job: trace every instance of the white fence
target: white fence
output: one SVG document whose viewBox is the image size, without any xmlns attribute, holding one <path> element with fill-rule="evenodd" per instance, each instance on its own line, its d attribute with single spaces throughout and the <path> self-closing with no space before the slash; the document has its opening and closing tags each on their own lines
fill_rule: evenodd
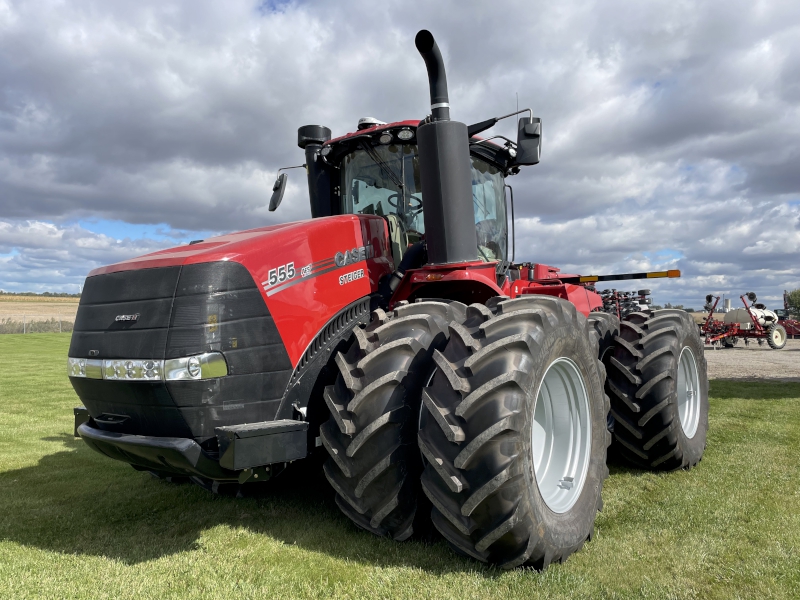
<svg viewBox="0 0 800 600">
<path fill-rule="evenodd" d="M 0 316 L 0 334 L 54 333 L 63 333 L 72 332 L 74 323 L 74 315 L 32 315 L 20 314 L 18 315 L 6 315 Z"/>
</svg>

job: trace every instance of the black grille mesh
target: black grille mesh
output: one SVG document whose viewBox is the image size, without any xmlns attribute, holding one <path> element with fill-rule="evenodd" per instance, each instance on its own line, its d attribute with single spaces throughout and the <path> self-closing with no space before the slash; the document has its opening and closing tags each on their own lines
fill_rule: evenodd
<svg viewBox="0 0 800 600">
<path fill-rule="evenodd" d="M 172 358 L 214 351 L 222 352 L 228 364 L 229 376 L 218 380 L 142 384 L 73 379 L 73 385 L 94 418 L 103 413 L 124 414 L 130 416 L 122 425 L 107 425 L 110 430 L 145 435 L 184 435 L 189 431 L 197 440 L 214 436 L 214 427 L 239 423 L 268 420 L 274 417 L 292 371 L 292 366 L 273 320 L 254 281 L 245 267 L 235 262 L 214 262 L 186 266 L 139 270 L 89 277 L 86 282 L 70 347 L 70 357 L 90 357 L 105 358 Z M 138 314 L 137 321 L 114 321 L 118 314 Z M 136 386 L 135 394 L 128 390 L 128 386 Z"/>
</svg>

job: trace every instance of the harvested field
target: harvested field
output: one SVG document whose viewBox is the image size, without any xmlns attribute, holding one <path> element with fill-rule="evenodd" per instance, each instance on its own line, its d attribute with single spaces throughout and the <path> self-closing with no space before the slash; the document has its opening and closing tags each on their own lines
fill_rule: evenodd
<svg viewBox="0 0 800 600">
<path fill-rule="evenodd" d="M 0 296 L 0 318 L 15 317 L 24 315 L 39 316 L 48 316 L 59 315 L 74 320 L 78 307 L 78 300 L 71 298 L 62 298 L 44 299 L 37 297 L 22 297 Z"/>
<path fill-rule="evenodd" d="M 79 302 L 79 298 L 75 297 L 40 296 L 32 295 L 15 295 L 0 293 L 0 302 L 19 302 L 60 303 L 73 303 L 77 304 Z"/>
<path fill-rule="evenodd" d="M 709 379 L 724 379 L 747 380 L 770 379 L 788 381 L 800 381 L 800 340 L 790 340 L 782 350 L 772 350 L 765 342 L 761 347 L 754 340 L 746 347 L 741 339 L 734 348 L 724 348 L 716 350 L 707 346 L 705 353 L 708 365 L 708 373 Z"/>
<path fill-rule="evenodd" d="M 74 298 L 53 298 L 14 296 L 0 296 L 0 334 L 33 333 L 52 333 L 71 332 L 78 307 L 78 300 Z"/>
</svg>

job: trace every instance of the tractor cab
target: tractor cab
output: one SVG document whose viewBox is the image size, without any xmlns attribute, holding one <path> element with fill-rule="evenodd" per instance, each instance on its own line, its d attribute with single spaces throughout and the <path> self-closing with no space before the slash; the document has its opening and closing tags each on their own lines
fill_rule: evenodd
<svg viewBox="0 0 800 600">
<path fill-rule="evenodd" d="M 314 217 L 348 214 L 368 214 L 383 217 L 387 224 L 394 264 L 398 268 L 407 250 L 425 240 L 425 199 L 422 192 L 419 151 L 416 138 L 417 121 L 403 121 L 389 124 L 367 118 L 359 122 L 359 130 L 332 140 L 328 129 L 320 126 L 303 126 L 298 131 L 298 143 L 306 152 L 311 208 Z M 473 258 L 486 262 L 497 262 L 499 269 L 509 261 L 508 201 L 505 177 L 518 171 L 512 164 L 513 156 L 509 144 L 502 146 L 475 136 L 470 141 L 471 192 L 476 238 Z"/>
<path fill-rule="evenodd" d="M 399 265 L 408 247 L 421 242 L 425 235 L 424 211 L 425 205 L 420 179 L 419 152 L 413 138 L 403 141 L 385 129 L 377 138 L 377 144 L 363 138 L 354 144 L 348 144 L 338 161 L 341 214 L 375 214 L 387 220 L 395 265 Z M 508 260 L 508 234 L 504 174 L 500 166 L 478 156 L 470 156 L 472 195 L 476 236 L 475 258 L 487 262 Z M 413 135 L 412 129 L 400 129 L 406 136 Z"/>
</svg>

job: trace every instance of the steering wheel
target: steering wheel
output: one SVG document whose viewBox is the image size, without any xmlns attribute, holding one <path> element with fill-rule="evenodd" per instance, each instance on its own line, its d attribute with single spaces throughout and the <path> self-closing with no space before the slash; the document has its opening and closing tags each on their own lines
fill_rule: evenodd
<svg viewBox="0 0 800 600">
<path fill-rule="evenodd" d="M 422 211 L 423 205 L 421 198 L 409 194 L 409 211 L 412 216 L 414 216 Z M 394 193 L 387 198 L 387 202 L 395 209 L 399 209 L 400 193 Z M 392 199 L 396 199 L 393 203 Z"/>
</svg>

